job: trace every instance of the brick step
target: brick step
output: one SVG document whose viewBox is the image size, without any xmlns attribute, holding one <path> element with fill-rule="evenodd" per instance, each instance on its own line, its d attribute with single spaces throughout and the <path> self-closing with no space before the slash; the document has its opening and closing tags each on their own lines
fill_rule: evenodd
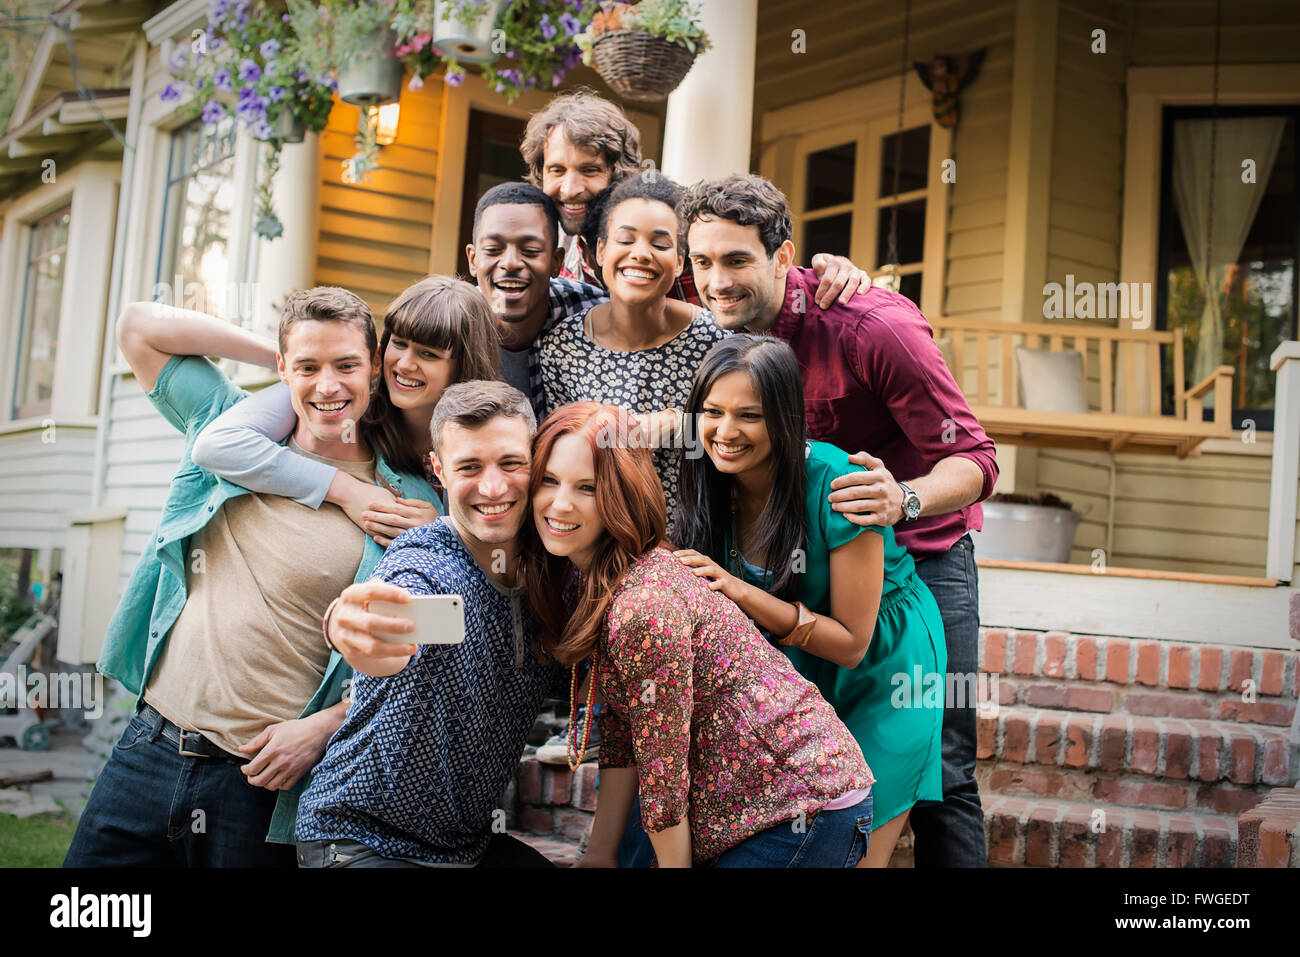
<svg viewBox="0 0 1300 957">
<path fill-rule="evenodd" d="M 1105 714 L 1124 713 L 1141 716 L 1210 719 L 1288 728 L 1295 718 L 1298 703 L 1293 699 L 1259 697 L 1247 702 L 1240 692 L 1175 691 L 1088 681 L 1081 679 L 1056 679 L 1039 676 L 1018 676 L 994 675 L 995 682 L 986 693 L 991 699 L 995 689 L 1000 706 L 1014 705 Z"/>
<path fill-rule="evenodd" d="M 1009 866 L 1142 868 L 1187 867 L 1234 867 L 1236 860 L 1237 830 L 1236 819 L 1213 814 L 1142 810 L 1047 799 L 1029 799 L 990 795 L 983 797 L 986 837 L 990 864 Z"/>
<path fill-rule="evenodd" d="M 1296 709 L 1296 698 L 1300 688 L 1297 673 L 1300 652 L 1072 634 L 983 628 L 980 635 L 979 660 L 982 671 L 1005 675 L 1010 679 L 1035 677 L 1131 686 L 1134 693 L 1153 688 L 1165 692 L 1211 693 L 1215 705 L 1234 697 L 1242 706 L 1261 703 L 1272 707 L 1242 708 L 1246 717 L 1221 712 L 1217 718 L 1289 725 Z M 1201 718 L 1216 717 L 1212 714 L 1190 713 L 1173 716 Z M 1091 711 L 1104 709 L 1079 705 Z M 1146 706 L 1155 707 L 1161 702 L 1153 701 Z"/>
<path fill-rule="evenodd" d="M 1020 707 L 1012 707 L 978 715 L 978 758 L 1046 766 L 1112 772 L 1136 772 L 1156 778 L 1211 783 L 1225 780 L 1240 785 L 1292 785 L 1296 779 L 1297 754 L 1287 731 L 1230 722 L 1113 714 L 1106 715 Z"/>
</svg>

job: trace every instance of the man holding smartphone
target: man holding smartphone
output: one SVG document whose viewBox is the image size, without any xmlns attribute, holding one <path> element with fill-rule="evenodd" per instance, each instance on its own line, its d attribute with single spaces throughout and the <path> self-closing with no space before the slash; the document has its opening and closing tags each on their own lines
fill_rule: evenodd
<svg viewBox="0 0 1300 957">
<path fill-rule="evenodd" d="M 543 856 L 505 833 L 505 810 L 498 805 L 545 698 L 559 693 L 566 676 L 556 663 L 538 659 L 530 634 L 530 616 L 515 578 L 519 531 L 529 515 L 528 490 L 531 439 L 537 423 L 527 396 L 503 382 L 473 381 L 450 386 L 437 406 L 431 424 L 435 470 L 447 493 L 448 514 L 437 522 L 408 531 L 394 541 L 369 582 L 348 586 L 325 614 L 326 636 L 356 672 L 348 715 L 326 751 L 301 802 L 296 831 L 300 867 L 407 867 L 550 866 Z M 412 621 L 372 613 L 371 601 L 407 602 L 420 595 L 460 595 L 464 601 L 465 639 L 459 644 L 401 644 L 381 636 L 412 633 Z"/>
</svg>

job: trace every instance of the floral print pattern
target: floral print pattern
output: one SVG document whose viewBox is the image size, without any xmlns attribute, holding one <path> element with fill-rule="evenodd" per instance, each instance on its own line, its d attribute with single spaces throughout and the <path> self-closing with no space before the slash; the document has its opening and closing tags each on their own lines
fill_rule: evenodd
<svg viewBox="0 0 1300 957">
<path fill-rule="evenodd" d="M 648 550 L 631 565 L 611 599 L 597 651 L 600 689 L 608 706 L 602 720 L 601 767 L 638 766 L 642 820 L 647 832 L 659 832 L 689 817 L 694 860 L 705 863 L 765 828 L 815 812 L 850 790 L 869 787 L 875 781 L 857 743 L 815 687 L 797 673 L 785 656 L 762 638 L 754 625 L 731 600 L 709 588 L 665 548 Z"/>
</svg>

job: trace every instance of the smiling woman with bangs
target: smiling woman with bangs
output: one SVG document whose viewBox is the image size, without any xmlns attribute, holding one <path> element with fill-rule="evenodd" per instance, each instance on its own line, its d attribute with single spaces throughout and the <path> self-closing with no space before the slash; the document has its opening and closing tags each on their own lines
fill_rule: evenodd
<svg viewBox="0 0 1300 957">
<path fill-rule="evenodd" d="M 448 386 L 462 381 L 500 379 L 498 335 L 488 303 L 475 287 L 455 277 L 429 276 L 409 287 L 394 300 L 385 316 L 379 350 L 381 371 L 374 381 L 369 409 L 353 429 L 358 441 L 364 437 L 396 470 L 428 483 L 431 499 L 438 499 L 429 454 L 432 448 L 430 424 L 435 406 Z M 252 491 L 286 496 L 314 508 L 325 502 L 336 504 L 383 547 L 407 529 L 433 522 L 444 509 L 416 498 L 398 498 L 382 487 L 367 485 L 328 465 L 298 456 L 280 443 L 292 432 L 295 420 L 286 389 L 275 385 L 238 404 L 211 423 L 195 441 L 193 460 L 226 480 Z"/>
</svg>

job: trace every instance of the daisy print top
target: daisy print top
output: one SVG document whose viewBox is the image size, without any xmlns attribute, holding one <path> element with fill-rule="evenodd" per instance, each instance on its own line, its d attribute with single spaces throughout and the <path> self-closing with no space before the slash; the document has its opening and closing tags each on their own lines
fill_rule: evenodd
<svg viewBox="0 0 1300 957">
<path fill-rule="evenodd" d="M 809 816 L 850 791 L 867 788 L 875 782 L 858 744 L 815 686 L 799 675 L 782 652 L 762 638 L 751 621 L 727 596 L 711 590 L 667 549 L 658 546 L 638 557 L 629 567 L 612 597 L 597 646 L 598 682 L 608 707 L 601 719 L 600 767 L 637 766 L 642 819 L 647 832 L 660 832 L 688 816 L 694 861 L 706 863 L 758 832 L 805 814 Z"/>
<path fill-rule="evenodd" d="M 586 312 L 572 315 L 555 324 L 540 340 L 540 360 L 545 410 L 548 414 L 568 402 L 593 401 L 621 408 L 636 414 L 652 413 L 669 408 L 683 408 L 696 373 L 710 347 L 730 334 L 716 323 L 711 313 L 703 310 L 696 315 L 689 326 L 671 340 L 653 348 L 628 352 L 606 350 L 586 334 Z M 670 526 L 677 501 L 678 473 L 683 452 L 682 448 L 655 449 L 651 455 L 665 495 Z"/>
</svg>

